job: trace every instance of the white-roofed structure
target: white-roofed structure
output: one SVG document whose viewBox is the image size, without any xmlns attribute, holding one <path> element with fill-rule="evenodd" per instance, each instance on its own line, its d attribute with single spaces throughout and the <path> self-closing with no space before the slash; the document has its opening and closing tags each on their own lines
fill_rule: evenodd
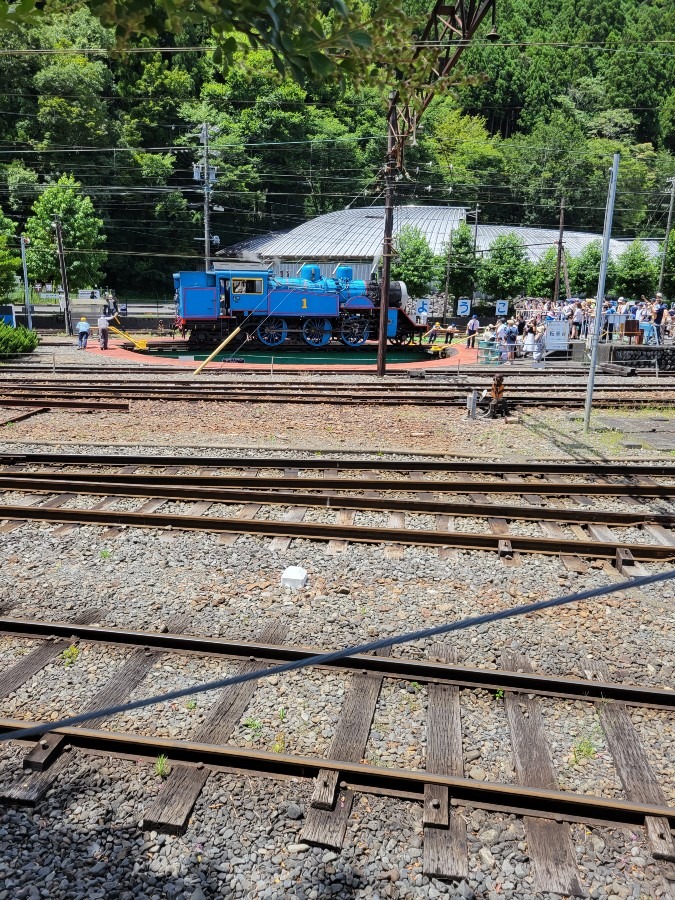
<svg viewBox="0 0 675 900">
<path fill-rule="evenodd" d="M 558 229 L 547 229 L 522 226 L 494 225 L 478 225 L 477 251 L 487 251 L 498 237 L 509 234 L 515 234 L 521 238 L 526 247 L 528 256 L 531 261 L 537 261 L 552 247 L 557 246 L 558 236 Z M 592 242 L 602 240 L 602 235 L 591 233 L 565 230 L 563 241 L 567 256 L 576 257 Z M 617 259 L 630 243 L 630 239 L 611 239 L 610 244 L 610 254 L 613 259 Z M 644 242 L 652 256 L 656 257 L 659 252 L 659 242 L 655 240 L 645 240 Z"/>
<path fill-rule="evenodd" d="M 384 222 L 384 207 L 351 208 L 322 215 L 285 232 L 276 232 L 238 243 L 221 251 L 219 255 L 257 253 L 270 263 L 276 272 L 295 274 L 302 263 L 316 262 L 324 275 L 330 275 L 338 263 L 352 265 L 354 278 L 368 279 L 381 256 Z M 466 207 L 414 205 L 401 205 L 394 209 L 394 237 L 405 226 L 414 226 L 422 232 L 435 254 L 441 254 L 453 230 L 466 220 Z M 529 259 L 536 261 L 558 242 L 558 230 L 502 225 L 484 225 L 478 224 L 477 251 L 486 252 L 498 236 L 514 233 L 524 241 Z M 564 231 L 564 245 L 568 256 L 578 256 L 590 242 L 601 240 L 601 234 L 572 231 Z M 613 239 L 610 246 L 611 255 L 615 260 L 626 248 L 631 240 Z M 655 258 L 659 251 L 659 241 L 647 239 L 646 246 Z"/>
</svg>

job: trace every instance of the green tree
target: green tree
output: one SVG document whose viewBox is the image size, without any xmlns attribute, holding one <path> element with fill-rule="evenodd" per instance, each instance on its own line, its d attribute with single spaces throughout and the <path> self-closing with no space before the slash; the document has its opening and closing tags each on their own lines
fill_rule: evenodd
<svg viewBox="0 0 675 900">
<path fill-rule="evenodd" d="M 499 138 L 492 138 L 486 127 L 486 120 L 482 117 L 466 115 L 444 98 L 438 106 L 430 110 L 430 121 L 426 125 L 432 135 L 426 139 L 426 145 L 439 167 L 443 178 L 466 203 L 474 199 L 473 186 L 493 185 L 495 177 L 501 172 L 503 162 Z M 482 199 L 485 192 L 481 191 Z"/>
<path fill-rule="evenodd" d="M 616 264 L 615 289 L 624 296 L 635 299 L 644 294 L 648 296 L 654 291 L 657 279 L 657 265 L 650 255 L 646 245 L 641 240 L 636 240 L 619 256 Z"/>
<path fill-rule="evenodd" d="M 33 206 L 33 215 L 27 220 L 26 233 L 31 242 L 26 256 L 31 279 L 60 283 L 60 270 L 54 235 L 53 223 L 56 216 L 61 219 L 69 284 L 70 288 L 74 290 L 91 286 L 100 282 L 103 276 L 102 267 L 107 255 L 100 249 L 105 241 L 103 230 L 103 221 L 97 217 L 91 198 L 81 193 L 81 185 L 71 175 L 63 175 L 57 183 L 47 187 Z"/>
<path fill-rule="evenodd" d="M 525 292 L 529 281 L 531 265 L 527 259 L 525 245 L 521 238 L 514 234 L 498 236 L 489 249 L 489 255 L 481 264 L 479 271 L 479 283 L 483 291 L 493 297 L 509 299 Z"/>
<path fill-rule="evenodd" d="M 555 286 L 555 280 L 557 261 L 557 248 L 551 247 L 543 254 L 537 262 L 531 265 L 528 286 L 528 292 L 531 296 L 554 299 L 553 294 Z M 561 271 L 561 282 L 563 276 Z"/>
<path fill-rule="evenodd" d="M 396 0 L 347 3 L 341 0 L 326 5 L 320 0 L 288 0 L 282 3 L 277 0 L 85 0 L 84 6 L 106 27 L 114 28 L 118 43 L 123 47 L 138 35 L 160 39 L 167 33 L 178 36 L 191 25 L 210 25 L 211 39 L 217 41 L 216 62 L 231 65 L 242 45 L 269 48 L 278 71 L 288 71 L 299 81 L 310 75 L 346 77 L 366 74 L 373 69 L 372 59 L 386 56 L 392 65 L 399 59 L 409 37 L 408 21 Z M 63 0 L 46 0 L 38 5 L 32 0 L 0 5 L 0 29 L 15 30 L 27 25 L 35 26 L 45 19 L 70 8 Z M 399 22 L 403 25 L 403 31 L 393 40 Z"/>
<path fill-rule="evenodd" d="M 669 236 L 668 248 L 667 250 L 664 271 L 663 292 L 671 301 L 675 301 L 675 229 L 672 229 Z M 661 245 L 661 253 L 663 253 L 663 245 Z"/>
<path fill-rule="evenodd" d="M 439 261 L 438 272 L 439 281 L 444 290 L 447 278 L 449 294 L 457 298 L 461 296 L 472 296 L 476 275 L 478 268 L 473 246 L 473 231 L 464 221 L 452 234 L 452 239 L 445 248 L 445 252 Z"/>
<path fill-rule="evenodd" d="M 578 256 L 574 257 L 570 260 L 570 274 L 573 293 L 585 296 L 596 296 L 601 263 L 602 245 L 600 239 L 589 243 Z"/>
<path fill-rule="evenodd" d="M 395 239 L 395 255 L 392 267 L 392 277 L 404 281 L 411 297 L 418 298 L 428 292 L 431 283 L 437 273 L 438 267 L 437 259 L 433 253 L 424 235 L 417 227 L 407 225 L 403 227 Z"/>
<path fill-rule="evenodd" d="M 9 244 L 16 227 L 14 222 L 6 216 L 0 207 L 0 295 L 5 295 L 15 287 L 15 278 L 22 260 L 18 253 Z"/>
</svg>

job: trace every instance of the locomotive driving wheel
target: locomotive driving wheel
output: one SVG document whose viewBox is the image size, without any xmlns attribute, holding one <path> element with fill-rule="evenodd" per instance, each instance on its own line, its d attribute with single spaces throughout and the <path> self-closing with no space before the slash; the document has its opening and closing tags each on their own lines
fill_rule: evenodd
<svg viewBox="0 0 675 900">
<path fill-rule="evenodd" d="M 256 331 L 256 335 L 261 344 L 267 347 L 277 347 L 285 342 L 288 332 L 287 322 L 284 319 L 275 317 L 270 317 L 261 322 Z"/>
<path fill-rule="evenodd" d="M 357 315 L 352 315 L 344 320 L 341 329 L 340 339 L 346 346 L 355 347 L 363 345 L 368 339 L 370 327 L 367 319 Z"/>
<path fill-rule="evenodd" d="M 404 347 L 409 346 L 413 343 L 414 335 L 410 333 L 405 334 L 395 335 L 389 339 L 394 346 L 399 347 Z"/>
<path fill-rule="evenodd" d="M 330 320 L 319 318 L 310 318 L 303 323 L 302 332 L 303 339 L 308 346 L 317 347 L 322 347 L 329 343 L 332 333 L 332 326 Z"/>
</svg>

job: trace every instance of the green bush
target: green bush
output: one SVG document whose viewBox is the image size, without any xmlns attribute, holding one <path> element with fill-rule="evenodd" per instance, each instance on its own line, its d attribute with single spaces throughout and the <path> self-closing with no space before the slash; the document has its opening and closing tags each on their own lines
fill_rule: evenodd
<svg viewBox="0 0 675 900">
<path fill-rule="evenodd" d="M 35 350 L 39 342 L 39 336 L 35 331 L 31 331 L 22 326 L 14 327 L 0 322 L 0 358 L 6 355 L 11 354 L 29 353 Z"/>
</svg>

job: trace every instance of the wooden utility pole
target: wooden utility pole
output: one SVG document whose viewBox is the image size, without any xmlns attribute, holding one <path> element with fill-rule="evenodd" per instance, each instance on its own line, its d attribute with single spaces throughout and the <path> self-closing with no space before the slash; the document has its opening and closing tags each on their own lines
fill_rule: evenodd
<svg viewBox="0 0 675 900">
<path fill-rule="evenodd" d="M 562 196 L 560 203 L 559 230 L 556 265 L 555 282 L 553 296 L 553 302 L 557 303 L 560 287 L 560 283 L 561 265 L 563 250 L 564 216 L 565 202 L 565 198 Z"/>
<path fill-rule="evenodd" d="M 205 246 L 204 255 L 206 272 L 210 271 L 211 239 L 210 212 L 210 177 L 209 154 L 209 126 L 207 122 L 203 123 L 200 139 L 203 145 L 203 161 L 204 193 L 204 211 L 203 215 L 204 233 L 204 242 Z"/>
<path fill-rule="evenodd" d="M 497 0 L 463 0 L 451 6 L 446 0 L 435 0 L 424 29 L 415 47 L 411 70 L 397 75 L 402 84 L 411 75 L 422 51 L 426 51 L 432 44 L 437 50 L 425 76 L 426 83 L 414 89 L 405 103 L 401 102 L 399 90 L 394 90 L 390 96 L 387 115 L 388 131 L 387 154 L 384 170 L 385 188 L 385 222 L 383 242 L 383 264 L 378 345 L 377 375 L 384 376 L 386 368 L 388 309 L 390 267 L 393 230 L 394 186 L 395 176 L 403 167 L 404 151 L 406 138 L 415 132 L 420 118 L 434 97 L 439 80 L 445 79 L 457 64 L 463 52 L 470 44 L 478 28 L 488 15 L 492 14 L 492 30 L 485 36 L 488 41 L 499 40 L 495 20 Z"/>
<path fill-rule="evenodd" d="M 446 267 L 445 290 L 443 309 L 443 325 L 447 325 L 446 321 L 448 308 L 449 294 L 450 269 L 451 265 L 452 245 L 452 238 L 453 232 L 451 229 L 447 252 Z"/>
<path fill-rule="evenodd" d="M 387 123 L 388 141 L 384 175 L 385 183 L 385 218 L 382 255 L 383 259 L 381 285 L 377 364 L 377 375 L 381 377 L 385 375 L 386 369 L 387 341 L 387 330 L 389 314 L 389 295 L 391 264 L 393 252 L 393 228 L 394 190 L 396 166 L 396 125 L 397 121 L 396 100 L 396 92 L 391 92 L 389 99 L 389 105 Z"/>
</svg>

